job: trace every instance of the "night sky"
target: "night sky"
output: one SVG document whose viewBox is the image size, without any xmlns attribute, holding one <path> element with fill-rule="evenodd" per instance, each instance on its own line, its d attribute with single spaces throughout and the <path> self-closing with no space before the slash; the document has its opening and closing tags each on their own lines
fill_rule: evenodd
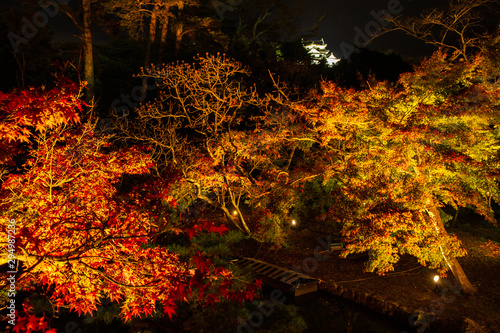
<svg viewBox="0 0 500 333">
<path fill-rule="evenodd" d="M 306 6 L 300 24 L 303 28 L 312 26 L 315 18 L 323 15 L 324 19 L 316 38 L 323 38 L 328 45 L 328 49 L 332 51 L 339 58 L 346 57 L 346 44 L 355 47 L 364 41 L 364 36 L 359 37 L 359 31 L 366 32 L 366 28 L 371 29 L 377 29 L 381 24 L 372 14 L 379 13 L 384 10 L 392 10 L 402 15 L 418 15 L 424 8 L 431 8 L 441 4 L 446 4 L 449 0 L 316 0 L 296 0 L 303 2 Z M 378 38 L 368 47 L 380 51 L 392 50 L 404 56 L 417 56 L 428 53 L 430 48 L 423 43 L 415 39 L 398 32 L 394 32 Z M 49 24 L 55 32 L 54 39 L 57 42 L 72 40 L 77 40 L 75 36 L 80 33 L 64 15 L 59 14 L 56 18 L 52 19 Z M 16 0 L 1 0 L 0 9 L 18 4 Z M 98 31 L 94 31 L 94 38 L 97 43 L 106 38 Z M 72 4 L 78 0 L 71 0 Z"/>
<path fill-rule="evenodd" d="M 353 46 L 356 46 L 355 38 L 359 35 L 358 30 L 365 32 L 366 28 L 375 30 L 380 24 L 371 12 L 379 13 L 384 10 L 392 9 L 394 13 L 402 15 L 417 16 L 423 9 L 436 7 L 440 4 L 447 4 L 448 0 L 353 0 L 349 1 L 343 0 L 316 0 L 306 2 L 311 4 L 306 11 L 302 24 L 304 26 L 311 25 L 314 20 L 315 16 L 324 16 L 324 20 L 317 35 L 318 38 L 323 38 L 328 45 L 328 49 L 334 52 L 337 57 L 342 58 L 345 52 L 342 51 L 341 43 L 346 43 Z M 430 48 L 423 43 L 413 38 L 398 32 L 393 32 L 380 37 L 372 42 L 369 48 L 381 51 L 388 50 L 392 50 L 404 56 L 418 56 L 426 53 Z M 363 37 L 358 37 L 359 41 L 363 42 Z"/>
</svg>

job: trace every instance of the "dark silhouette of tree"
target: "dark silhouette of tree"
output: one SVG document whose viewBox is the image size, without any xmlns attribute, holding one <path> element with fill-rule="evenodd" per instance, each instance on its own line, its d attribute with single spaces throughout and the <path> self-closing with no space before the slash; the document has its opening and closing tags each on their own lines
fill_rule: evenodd
<svg viewBox="0 0 500 333">
<path fill-rule="evenodd" d="M 41 85 L 45 83 L 47 77 L 51 75 L 51 66 L 55 60 L 58 52 L 51 43 L 52 34 L 48 27 L 38 27 L 28 20 L 37 11 L 41 9 L 37 6 L 33 5 L 19 8 L 14 6 L 4 10 L 0 14 L 2 43 L 1 44 L 0 59 L 3 65 L 1 71 L 3 72 L 0 79 L 4 92 L 14 87 L 23 88 L 30 85 Z"/>
<path fill-rule="evenodd" d="M 411 71 L 412 67 L 407 63 L 398 55 L 393 53 L 385 54 L 367 49 L 361 49 L 360 53 L 353 53 L 349 59 L 343 59 L 328 71 L 328 77 L 342 86 L 355 88 L 366 87 L 370 82 L 381 81 L 397 82 L 400 75 L 405 72 Z"/>
<path fill-rule="evenodd" d="M 467 59 L 474 52 L 478 51 L 486 41 L 491 40 L 491 34 L 498 29 L 498 3 L 493 0 L 451 0 L 446 8 L 437 8 L 425 11 L 418 17 L 410 17 L 398 16 L 385 18 L 392 24 L 382 30 L 381 34 L 387 33 L 393 31 L 402 31 L 409 35 L 419 39 L 427 43 L 449 51 L 451 58 L 454 59 L 461 57 Z M 492 22 L 487 18 L 493 18 Z"/>
<path fill-rule="evenodd" d="M 305 37 L 312 36 L 318 27 L 319 21 L 312 27 L 304 28 L 300 27 L 298 18 L 302 15 L 305 4 L 301 2 L 297 2 L 293 3 L 280 0 L 267 1 L 257 0 L 258 1 L 242 2 L 234 7 L 233 11 L 225 13 L 223 23 L 223 31 L 230 37 L 229 54 L 238 60 L 249 64 L 255 60 L 265 61 L 267 56 L 271 56 L 271 60 L 276 58 L 275 49 L 275 43 L 279 44 L 285 41 L 290 41 Z"/>
<path fill-rule="evenodd" d="M 84 79 L 87 83 L 86 98 L 87 103 L 91 103 L 94 97 L 95 93 L 95 87 L 94 64 L 93 47 L 92 28 L 91 30 L 92 21 L 91 0 L 82 0 L 83 22 L 83 34 L 82 41 L 83 39 L 84 73 Z"/>
</svg>

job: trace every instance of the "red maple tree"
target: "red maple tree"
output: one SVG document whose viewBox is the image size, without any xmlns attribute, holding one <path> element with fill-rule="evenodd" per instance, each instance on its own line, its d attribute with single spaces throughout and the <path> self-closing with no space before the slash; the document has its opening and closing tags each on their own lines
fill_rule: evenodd
<svg viewBox="0 0 500 333">
<path fill-rule="evenodd" d="M 16 228 L 15 238 L 16 256 L 24 265 L 17 278 L 18 289 L 29 289 L 43 286 L 56 308 L 67 307 L 81 314 L 92 313 L 105 297 L 120 304 L 124 321 L 143 315 L 150 315 L 160 308 L 171 317 L 175 314 L 176 303 L 194 298 L 209 304 L 223 300 L 237 301 L 252 300 L 258 284 L 242 286 L 233 282 L 233 275 L 228 269 L 214 266 L 211 260 L 200 253 L 187 260 L 182 260 L 173 252 L 154 243 L 154 239 L 165 227 L 166 222 L 162 213 L 162 201 L 175 205 L 168 193 L 167 180 L 148 176 L 153 163 L 149 155 L 149 148 L 144 146 L 117 148 L 110 144 L 107 136 L 95 134 L 95 121 L 90 119 L 80 124 L 78 115 L 74 110 L 81 107 L 77 86 L 65 83 L 55 90 L 29 90 L 33 93 L 12 93 L 13 97 L 2 110 L 4 116 L 0 125 L 3 130 L 1 143 L 22 152 L 18 142 L 28 142 L 25 152 L 27 159 L 19 171 L 8 174 L 0 189 L 0 236 L 7 241 L 7 221 L 14 219 Z M 146 175 L 147 181 L 134 186 L 131 191 L 119 190 L 125 175 Z M 206 222 L 187 231 L 191 237 L 203 231 L 223 233 L 227 228 Z M 2 250 L 2 264 L 7 263 L 7 245 Z M 9 100 L 8 95 L 2 95 L 5 101 Z M 59 100 L 56 92 L 63 95 Z"/>
</svg>

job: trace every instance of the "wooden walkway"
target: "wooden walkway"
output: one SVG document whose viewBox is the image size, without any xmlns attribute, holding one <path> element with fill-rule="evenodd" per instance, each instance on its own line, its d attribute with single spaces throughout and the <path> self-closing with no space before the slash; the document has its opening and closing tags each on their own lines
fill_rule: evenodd
<svg viewBox="0 0 500 333">
<path fill-rule="evenodd" d="M 251 269 L 265 284 L 278 289 L 296 298 L 298 297 L 305 298 L 302 296 L 316 296 L 318 288 L 319 280 L 310 276 L 291 270 L 290 270 L 252 258 L 240 258 L 233 261 L 235 263 L 240 267 L 244 269 Z"/>
</svg>

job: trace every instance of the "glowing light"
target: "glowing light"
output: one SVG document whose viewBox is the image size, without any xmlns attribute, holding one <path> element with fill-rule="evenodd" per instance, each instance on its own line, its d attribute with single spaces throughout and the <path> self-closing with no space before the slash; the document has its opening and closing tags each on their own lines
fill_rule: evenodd
<svg viewBox="0 0 500 333">
<path fill-rule="evenodd" d="M 296 221 L 294 220 L 291 221 L 292 225 L 296 225 Z"/>
<path fill-rule="evenodd" d="M 237 215 L 237 211 L 235 210 L 233 211 L 233 215 L 237 216 L 235 215 Z"/>
<path fill-rule="evenodd" d="M 437 275 L 435 276 L 434 277 L 434 281 L 437 282 L 439 281 L 439 276 Z"/>
</svg>

